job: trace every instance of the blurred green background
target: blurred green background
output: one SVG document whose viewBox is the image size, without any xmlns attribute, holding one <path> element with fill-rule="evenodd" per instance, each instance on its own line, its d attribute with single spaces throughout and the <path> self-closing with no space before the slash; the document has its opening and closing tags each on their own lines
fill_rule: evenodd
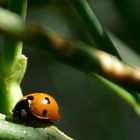
<svg viewBox="0 0 140 140">
<path fill-rule="evenodd" d="M 138 140 L 140 137 L 139 129 L 140 131 L 140 119 L 131 107 L 124 101 L 119 97 L 110 89 L 104 86 L 95 78 L 87 75 L 79 71 L 61 63 L 48 57 L 48 56 L 37 51 L 30 50 L 30 47 L 31 46 L 27 46 L 29 49 L 24 49 L 24 53 L 28 58 L 28 65 L 26 74 L 22 83 L 22 89 L 25 94 L 33 92 L 47 92 L 54 96 L 60 105 L 62 116 L 61 120 L 56 124 L 60 129 L 73 138 L 80 140 Z M 47 1 L 40 0 L 40 4 L 37 0 L 33 0 L 29 2 L 27 21 L 30 22 L 40 23 L 41 25 L 48 26 L 72 38 L 73 39 L 77 39 L 90 44 L 89 38 L 85 36 L 86 29 L 82 26 L 83 24 L 79 17 L 76 14 L 73 8 L 64 0 L 45 0 Z M 92 0 L 91 3 L 96 14 L 101 23 L 107 31 L 114 34 L 113 36 L 111 33 L 111 38 L 115 43 L 118 50 L 124 60 L 125 61 L 140 67 L 139 56 L 132 48 L 128 47 L 134 44 L 131 40 L 124 23 L 122 19 L 111 0 Z M 118 38 L 124 41 L 126 43 L 122 43 Z M 140 2 L 135 1 L 140 4 Z M 138 6 L 135 8 L 139 8 Z M 116 36 L 119 38 L 114 37 Z"/>
</svg>

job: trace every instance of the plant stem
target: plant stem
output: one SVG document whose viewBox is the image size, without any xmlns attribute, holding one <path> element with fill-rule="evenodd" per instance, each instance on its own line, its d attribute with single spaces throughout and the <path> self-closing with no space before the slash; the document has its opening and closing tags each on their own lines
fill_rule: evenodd
<svg viewBox="0 0 140 140">
<path fill-rule="evenodd" d="M 97 79 L 98 80 L 102 82 L 102 84 L 107 86 L 108 87 L 114 92 L 127 102 L 133 107 L 138 115 L 140 115 L 140 99 L 138 95 L 139 94 L 132 93 L 134 94 L 131 94 L 126 90 L 122 88 L 118 85 L 114 83 L 113 83 L 107 79 L 106 79 L 101 76 L 97 74 L 93 73 L 93 74 Z"/>
<path fill-rule="evenodd" d="M 0 112 L 5 114 L 8 115 L 10 114 L 13 108 L 17 102 L 22 96 L 22 92 L 20 87 L 20 83 L 22 79 L 25 72 L 26 67 L 27 63 L 27 59 L 23 56 L 22 55 L 22 42 L 20 41 L 13 41 L 8 38 L 5 38 L 4 43 L 4 48 L 2 54 L 1 62 L 2 64 L 0 74 Z M 9 0 L 8 7 L 9 10 L 20 16 L 23 20 L 22 22 L 26 21 L 25 20 L 27 7 L 27 0 Z M 8 18 L 10 16 L 9 14 Z M 12 25 L 12 22 L 11 23 Z"/>
<path fill-rule="evenodd" d="M 94 41 L 97 48 L 107 52 L 111 54 L 116 56 L 121 59 L 121 58 L 118 52 L 114 46 L 112 42 L 104 30 L 96 16 L 93 11 L 91 7 L 87 1 L 88 0 L 69 0 L 71 4 L 72 3 L 74 5 L 76 10 L 79 14 L 83 20 L 83 23 L 84 21 L 86 27 Z"/>
<path fill-rule="evenodd" d="M 140 70 L 134 67 L 124 63 L 115 57 L 109 54 L 102 51 L 97 50 L 90 46 L 77 41 L 74 41 L 61 35 L 54 31 L 50 29 L 39 26 L 34 24 L 30 24 L 26 25 L 22 24 L 21 19 L 13 14 L 4 10 L 4 9 L 0 8 L 0 18 L 3 20 L 0 20 L 0 31 L 12 38 L 14 40 L 18 40 L 16 39 L 22 40 L 26 43 L 30 45 L 30 49 L 35 49 L 39 50 L 44 53 L 50 54 L 60 61 L 79 69 L 80 70 L 86 73 L 90 73 L 94 72 L 103 76 L 112 81 L 116 81 L 117 84 L 123 86 L 121 87 L 126 87 L 126 89 L 130 89 L 130 91 L 135 90 L 133 91 L 140 92 Z M 140 104 L 140 102 L 139 98 L 135 96 L 132 92 L 130 92 L 132 98 L 136 101 L 134 104 L 130 102 L 131 98 L 127 98 L 127 97 L 129 93 L 123 92 L 122 93 L 123 90 L 117 90 L 117 88 L 112 88 L 116 93 L 119 91 L 121 96 L 131 104 L 135 109 L 135 103 Z M 3 15 L 10 15 L 14 20 L 12 26 L 8 21 L 7 23 L 7 18 L 3 17 Z M 111 84 L 110 85 L 106 84 L 109 88 Z M 16 31 L 14 30 L 16 27 Z M 11 21 L 11 19 L 8 20 Z M 110 63 L 105 63 L 108 62 Z M 106 66 L 108 67 L 103 67 Z"/>
<path fill-rule="evenodd" d="M 11 72 L 15 66 L 15 63 L 16 65 L 18 59 L 22 52 L 22 42 L 18 41 L 19 42 L 14 42 L 7 38 L 6 37 L 5 41 L 3 53 L 4 63 L 4 71 L 7 71 L 7 73 Z M 13 12 L 19 15 L 20 15 L 20 16 L 23 20 L 24 23 L 26 15 L 27 4 L 27 0 L 10 0 L 8 4 L 8 9 Z"/>
<path fill-rule="evenodd" d="M 62 58 L 58 60 L 65 62 L 67 64 L 89 72 L 95 72 L 111 80 L 116 82 L 124 87 L 135 90 L 135 91 L 140 92 L 139 83 L 140 85 L 140 70 L 132 66 L 126 64 L 121 61 L 112 55 L 109 54 L 102 51 L 99 51 L 91 46 L 88 45 L 80 42 L 71 40 L 46 27 L 46 28 L 33 24 L 31 24 L 25 25 L 21 23 L 21 19 L 20 19 L 11 13 L 5 11 L 0 8 L 0 18 L 4 20 L 0 22 L 0 30 L 4 32 L 11 37 L 16 40 L 19 39 L 24 41 L 25 43 L 30 44 L 30 48 L 35 49 L 41 50 L 43 52 L 48 52 L 59 57 L 56 58 Z M 7 15 L 9 15 L 15 19 L 12 25 L 3 18 L 2 14 Z M 14 31 L 15 27 L 17 27 L 16 32 Z"/>
<path fill-rule="evenodd" d="M 1 114 L 0 115 L 0 139 L 3 140 L 12 140 L 10 139 L 17 140 L 21 140 L 19 139 L 26 140 L 40 140 L 38 139 L 45 140 L 75 140 L 71 138 L 58 129 L 56 126 L 52 125 L 48 126 L 43 128 L 44 127 L 34 127 L 28 126 L 21 124 L 22 125 L 13 122 L 13 120 L 11 120 L 5 116 Z"/>
</svg>

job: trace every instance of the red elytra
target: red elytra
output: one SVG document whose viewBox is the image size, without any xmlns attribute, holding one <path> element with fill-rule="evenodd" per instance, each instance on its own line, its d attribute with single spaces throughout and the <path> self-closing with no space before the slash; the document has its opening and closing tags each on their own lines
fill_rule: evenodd
<svg viewBox="0 0 140 140">
<path fill-rule="evenodd" d="M 24 103 L 26 103 L 27 104 L 28 102 L 28 110 L 30 111 L 32 115 L 38 118 L 43 119 L 47 119 L 52 121 L 56 121 L 59 120 L 61 115 L 60 114 L 60 110 L 58 105 L 55 99 L 51 96 L 45 93 L 32 93 L 30 94 L 29 94 L 23 97 L 17 104 L 13 110 L 14 115 L 17 116 L 17 112 L 18 113 L 23 110 L 25 109 L 26 112 L 27 109 L 25 108 L 24 107 Z M 23 106 L 22 108 L 21 106 L 20 108 L 20 103 Z M 22 117 L 22 113 L 20 113 L 21 118 Z M 28 116 L 28 113 L 27 114 Z"/>
</svg>

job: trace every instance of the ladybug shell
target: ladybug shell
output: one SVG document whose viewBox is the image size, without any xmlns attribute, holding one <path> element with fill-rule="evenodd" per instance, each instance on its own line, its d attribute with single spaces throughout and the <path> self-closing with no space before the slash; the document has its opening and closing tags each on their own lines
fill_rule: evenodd
<svg viewBox="0 0 140 140">
<path fill-rule="evenodd" d="M 19 103 L 24 101 L 28 101 L 26 103 L 28 102 L 28 108 L 32 115 L 38 118 L 42 119 L 46 119 L 54 121 L 56 121 L 60 119 L 60 110 L 58 105 L 54 98 L 49 95 L 45 93 L 31 93 L 33 94 L 29 94 L 23 97 L 21 101 Z"/>
</svg>

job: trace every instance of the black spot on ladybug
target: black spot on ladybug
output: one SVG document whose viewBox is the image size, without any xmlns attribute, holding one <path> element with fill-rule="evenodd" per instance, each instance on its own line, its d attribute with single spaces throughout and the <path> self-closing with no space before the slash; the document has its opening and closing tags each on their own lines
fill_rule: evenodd
<svg viewBox="0 0 140 140">
<path fill-rule="evenodd" d="M 42 116 L 46 116 L 47 114 L 47 110 L 43 110 L 42 114 L 44 115 Z"/>
<path fill-rule="evenodd" d="M 34 97 L 32 96 L 27 96 L 27 100 L 34 100 Z"/>
<path fill-rule="evenodd" d="M 44 101 L 43 99 L 43 104 L 50 104 L 50 101 L 48 97 L 45 97 Z"/>
</svg>

